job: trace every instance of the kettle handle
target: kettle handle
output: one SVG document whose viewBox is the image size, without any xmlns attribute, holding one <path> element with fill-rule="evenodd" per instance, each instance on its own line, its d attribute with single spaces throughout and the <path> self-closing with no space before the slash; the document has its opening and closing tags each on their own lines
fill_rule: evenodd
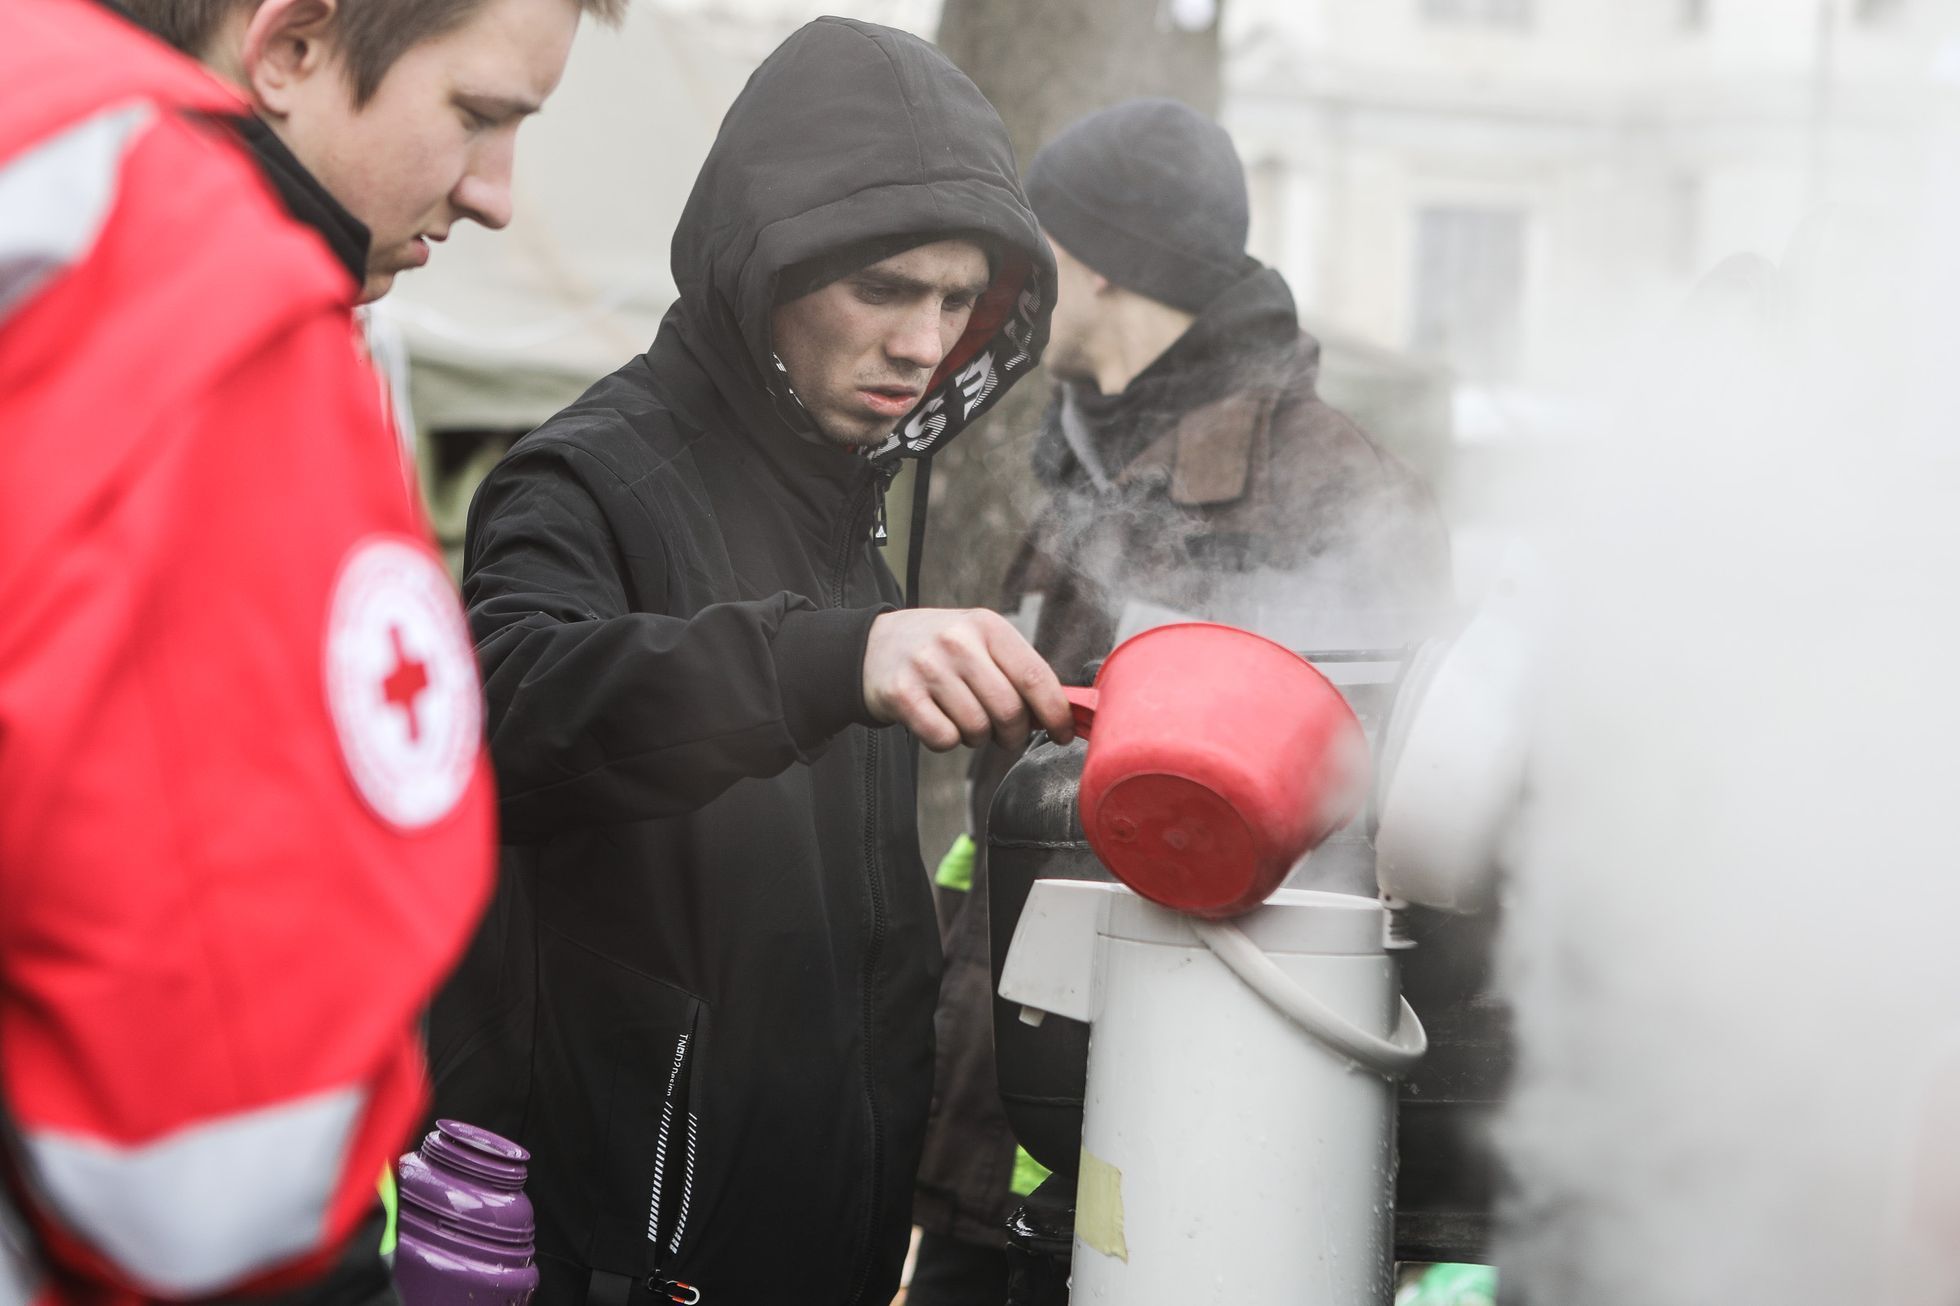
<svg viewBox="0 0 1960 1306">
<path fill-rule="evenodd" d="M 1094 688 L 1064 686 L 1063 692 L 1070 705 L 1077 735 L 1086 738 L 1090 734 L 1099 701 L 1099 691 Z"/>
<path fill-rule="evenodd" d="M 1359 1028 L 1299 985 L 1237 927 L 1230 922 L 1193 919 L 1187 921 L 1200 940 L 1232 971 L 1272 1007 L 1331 1050 L 1367 1070 L 1391 1079 L 1408 1073 L 1428 1050 L 1428 1038 L 1419 1018 L 1405 998 L 1400 999 L 1398 1024 L 1388 1039 Z"/>
</svg>

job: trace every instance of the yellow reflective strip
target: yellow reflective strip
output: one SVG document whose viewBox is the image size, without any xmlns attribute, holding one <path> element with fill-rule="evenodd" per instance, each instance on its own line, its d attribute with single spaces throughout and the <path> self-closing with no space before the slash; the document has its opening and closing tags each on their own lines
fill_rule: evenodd
<svg viewBox="0 0 1960 1306">
<path fill-rule="evenodd" d="M 936 868 L 934 880 L 937 886 L 944 889 L 967 893 L 972 887 L 976 845 L 969 835 L 962 833 L 955 840 Z"/>
<path fill-rule="evenodd" d="M 390 1257 L 395 1252 L 398 1238 L 397 1225 L 398 1188 L 392 1165 L 384 1165 L 377 1187 L 380 1200 L 385 1216 L 384 1229 L 379 1250 L 382 1257 Z"/>
</svg>

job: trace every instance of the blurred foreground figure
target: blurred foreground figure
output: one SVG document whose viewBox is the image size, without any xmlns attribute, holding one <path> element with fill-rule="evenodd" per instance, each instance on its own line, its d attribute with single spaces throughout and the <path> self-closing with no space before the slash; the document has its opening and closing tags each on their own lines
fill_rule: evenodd
<svg viewBox="0 0 1960 1306">
<path fill-rule="evenodd" d="M 1395 647 L 1425 635 L 1450 599 L 1449 538 L 1431 495 L 1416 475 L 1315 394 L 1319 344 L 1300 329 L 1293 298 L 1281 275 L 1247 256 L 1248 201 L 1243 170 L 1229 136 L 1212 121 L 1169 99 L 1131 101 L 1080 119 L 1033 158 L 1027 191 L 1059 264 L 1059 291 L 1047 363 L 1059 381 L 1036 444 L 1037 475 L 1051 493 L 1004 581 L 1003 600 L 1066 682 L 1084 684 L 1118 639 L 1169 619 L 1222 620 L 1303 650 Z M 1005 1224 L 1047 1172 L 1016 1146 L 998 1097 L 993 1053 L 984 824 L 999 782 L 1019 752 L 993 748 L 976 757 L 968 829 L 940 869 L 953 909 L 941 1003 L 935 1101 L 914 1216 L 926 1231 L 910 1300 L 913 1306 L 998 1306 L 1006 1294 Z M 1064 1230 L 1059 1275 L 1068 1264 Z"/>
<path fill-rule="evenodd" d="M 1017 748 L 1037 723 L 1067 736 L 1071 718 L 1057 678 L 1007 622 L 994 613 L 907 610 L 881 552 L 883 495 L 900 457 L 928 455 L 989 408 L 1040 356 L 1053 292 L 1053 265 L 1017 180 L 1004 125 L 973 84 L 927 43 L 884 27 L 827 17 L 803 27 L 761 65 L 727 115 L 672 240 L 678 300 L 651 346 L 516 446 L 480 487 L 469 518 L 464 587 L 486 680 L 507 852 L 497 905 L 432 1020 L 440 1108 L 511 1136 L 531 1150 L 543 1303 L 723 1302 L 885 1306 L 897 1287 L 928 1100 L 939 945 L 915 824 L 914 739 L 941 750 L 995 736 Z"/>
<path fill-rule="evenodd" d="M 0 1302 L 126 1302 L 281 1289 L 317 1302 L 388 1299 L 377 1183 L 426 1102 L 416 1017 L 462 944 L 488 890 L 493 812 L 481 743 L 479 691 L 462 616 L 409 495 L 373 374 L 357 351 L 351 310 L 364 275 L 288 212 L 250 154 L 211 120 L 240 106 L 213 78 L 103 8 L 73 0 L 8 0 L 0 14 L 0 601 L 0 1093 L 7 1197 L 0 1204 Z"/>
</svg>

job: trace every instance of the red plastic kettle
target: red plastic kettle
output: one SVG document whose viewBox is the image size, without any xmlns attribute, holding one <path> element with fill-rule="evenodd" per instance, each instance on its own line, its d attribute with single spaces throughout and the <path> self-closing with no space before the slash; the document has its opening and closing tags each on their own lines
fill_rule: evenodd
<svg viewBox="0 0 1960 1306">
<path fill-rule="evenodd" d="M 1067 689 L 1079 731 L 1091 739 L 1078 793 L 1082 822 L 1092 849 L 1111 871 L 1138 894 L 1179 911 L 1212 919 L 1238 915 L 1260 904 L 1279 886 L 1298 859 L 1354 816 L 1369 786 L 1370 762 L 1365 734 L 1340 692 L 1305 659 L 1281 645 L 1239 629 L 1204 622 L 1155 627 L 1124 642 L 1105 660 L 1092 689 Z"/>
</svg>

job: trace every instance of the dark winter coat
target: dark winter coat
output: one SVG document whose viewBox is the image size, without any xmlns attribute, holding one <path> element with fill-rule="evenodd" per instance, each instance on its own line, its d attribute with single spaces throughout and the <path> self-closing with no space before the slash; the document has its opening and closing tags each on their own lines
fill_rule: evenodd
<svg viewBox="0 0 1960 1306">
<path fill-rule="evenodd" d="M 1300 330 L 1291 293 L 1278 273 L 1253 265 L 1244 279 L 1211 304 L 1178 342 L 1117 396 L 1059 388 L 1036 444 L 1036 470 L 1052 495 L 1030 530 L 1003 585 L 1003 610 L 1032 617 L 1033 641 L 1067 684 L 1086 684 L 1121 632 L 1180 614 L 1247 627 L 1305 651 L 1394 647 L 1432 633 L 1451 593 L 1449 542 L 1441 514 L 1420 478 L 1315 393 L 1319 344 Z M 998 1245 L 1016 1199 L 1008 1191 L 1015 1146 L 998 1096 L 993 1056 L 984 818 L 1012 757 L 991 749 L 974 766 L 969 826 L 979 844 L 970 892 L 961 895 L 949 928 L 932 1114 L 915 1215 L 922 1227 L 969 1242 Z"/>
<path fill-rule="evenodd" d="M 484 672 L 507 846 L 501 888 L 483 932 L 432 1016 L 438 1109 L 505 1133 L 529 1148 L 546 1306 L 601 1300 L 885 1305 L 897 1286 L 928 1099 L 939 947 L 915 830 L 913 741 L 899 729 L 874 727 L 862 700 L 862 656 L 872 620 L 901 598 L 872 535 L 886 478 L 883 465 L 822 441 L 775 366 L 768 325 L 779 273 L 842 246 L 894 235 L 981 231 L 1003 252 L 995 282 L 905 435 L 917 447 L 952 436 L 1031 366 L 1044 337 L 1053 266 L 1019 188 L 1000 119 L 967 79 L 923 41 L 867 24 L 825 18 L 802 29 L 763 64 L 729 113 L 673 239 L 679 299 L 652 346 L 516 446 L 481 486 L 469 520 L 464 590 Z"/>
</svg>

